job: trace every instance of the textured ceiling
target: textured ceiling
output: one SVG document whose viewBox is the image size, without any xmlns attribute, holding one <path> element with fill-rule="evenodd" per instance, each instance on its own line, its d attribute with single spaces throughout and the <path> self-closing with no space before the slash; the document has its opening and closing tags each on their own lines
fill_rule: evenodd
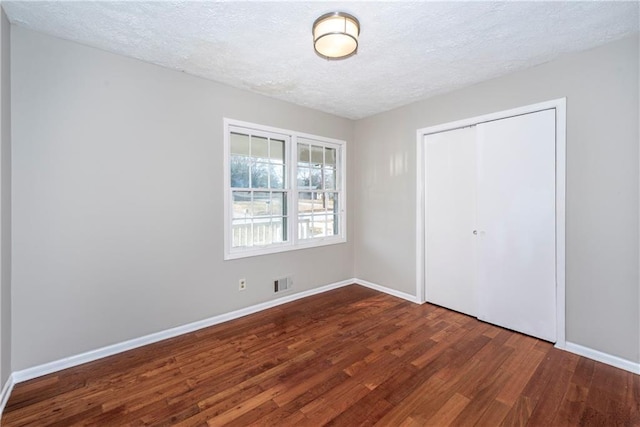
<svg viewBox="0 0 640 427">
<path fill-rule="evenodd" d="M 63 1 L 2 1 L 2 5 L 13 24 L 203 77 L 233 86 L 352 119 L 362 118 L 435 95 L 549 61 L 563 53 L 581 51 L 630 35 L 639 30 L 639 2 L 379 2 L 363 1 L 341 2 L 298 2 L 112 1 L 73 2 Z M 342 61 L 324 61 L 313 52 L 311 29 L 314 20 L 323 13 L 336 10 L 351 13 L 361 21 L 360 47 L 357 55 Z"/>
</svg>

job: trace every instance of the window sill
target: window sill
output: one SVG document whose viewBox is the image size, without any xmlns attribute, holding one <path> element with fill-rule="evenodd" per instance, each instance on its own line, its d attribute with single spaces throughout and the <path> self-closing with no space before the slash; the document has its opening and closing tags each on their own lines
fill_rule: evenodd
<svg viewBox="0 0 640 427">
<path fill-rule="evenodd" d="M 346 243 L 348 239 L 341 237 L 335 237 L 333 238 L 320 238 L 303 242 L 299 242 L 295 244 L 284 244 L 275 246 L 263 247 L 255 247 L 248 249 L 237 249 L 229 253 L 225 253 L 224 261 L 252 257 L 279 253 L 320 247 L 338 244 Z"/>
</svg>

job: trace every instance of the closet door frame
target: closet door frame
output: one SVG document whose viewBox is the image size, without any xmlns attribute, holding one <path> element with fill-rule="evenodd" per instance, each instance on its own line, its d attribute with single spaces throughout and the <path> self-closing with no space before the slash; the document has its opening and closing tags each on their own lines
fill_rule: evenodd
<svg viewBox="0 0 640 427">
<path fill-rule="evenodd" d="M 427 292 L 425 280 L 425 258 L 426 254 L 425 235 L 425 215 L 426 211 L 425 200 L 425 135 L 476 125 L 482 123 L 540 111 L 554 109 L 556 120 L 556 142 L 555 146 L 556 162 L 555 166 L 556 178 L 555 184 L 556 216 L 556 269 L 555 273 L 556 281 L 556 323 L 557 333 L 555 347 L 563 349 L 566 347 L 565 310 L 565 203 L 566 167 L 566 98 L 562 98 L 456 121 L 423 128 L 417 130 L 416 183 L 416 293 L 418 302 L 423 303 L 427 301 Z"/>
</svg>

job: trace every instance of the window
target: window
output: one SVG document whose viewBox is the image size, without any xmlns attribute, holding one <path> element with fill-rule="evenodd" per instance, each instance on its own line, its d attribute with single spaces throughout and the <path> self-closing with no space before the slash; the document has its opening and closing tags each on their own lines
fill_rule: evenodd
<svg viewBox="0 0 640 427">
<path fill-rule="evenodd" d="M 345 142 L 296 132 L 225 119 L 225 260 L 338 243 L 346 241 L 345 206 Z"/>
<path fill-rule="evenodd" d="M 297 181 L 298 239 L 311 239 L 317 237 L 324 237 L 339 234 L 339 211 L 340 203 L 336 183 L 337 169 L 336 158 L 337 148 L 311 140 L 299 138 L 297 145 Z"/>
</svg>

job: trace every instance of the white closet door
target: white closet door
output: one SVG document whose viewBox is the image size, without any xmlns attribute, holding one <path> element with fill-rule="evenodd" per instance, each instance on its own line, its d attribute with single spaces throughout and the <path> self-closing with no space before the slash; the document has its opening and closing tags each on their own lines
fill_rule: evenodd
<svg viewBox="0 0 640 427">
<path fill-rule="evenodd" d="M 475 316 L 476 310 L 474 285 L 475 265 L 475 244 L 473 232 L 475 223 L 475 206 L 476 154 L 475 129 L 470 127 L 425 136 L 425 231 L 425 263 L 426 297 L 427 301 L 464 313 Z"/>
<path fill-rule="evenodd" d="M 477 298 L 479 319 L 550 341 L 556 341 L 555 218 L 555 109 L 538 112 L 477 125 L 478 157 L 478 253 Z"/>
</svg>

